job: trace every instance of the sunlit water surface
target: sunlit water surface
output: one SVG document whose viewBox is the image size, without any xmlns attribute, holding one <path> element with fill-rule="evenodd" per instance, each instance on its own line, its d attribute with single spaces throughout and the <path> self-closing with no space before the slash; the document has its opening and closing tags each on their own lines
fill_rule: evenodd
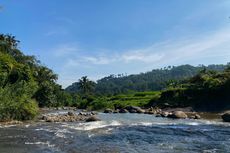
<svg viewBox="0 0 230 153">
<path fill-rule="evenodd" d="M 152 115 L 138 114 L 102 114 L 97 115 L 102 121 L 86 123 L 47 123 L 43 122 L 31 123 L 14 126 L 0 126 L 0 153 L 83 153 L 102 152 L 117 153 L 115 152 L 146 153 L 150 152 L 157 153 L 168 153 L 172 152 L 181 153 L 193 153 L 197 152 L 210 153 L 222 153 L 230 152 L 230 124 L 215 120 L 210 121 L 206 120 L 174 120 L 163 118 L 157 118 Z"/>
</svg>

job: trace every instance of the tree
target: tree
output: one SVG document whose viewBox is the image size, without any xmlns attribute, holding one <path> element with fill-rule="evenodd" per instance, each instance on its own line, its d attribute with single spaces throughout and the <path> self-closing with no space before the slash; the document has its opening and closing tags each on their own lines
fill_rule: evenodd
<svg viewBox="0 0 230 153">
<path fill-rule="evenodd" d="M 32 119 L 38 112 L 38 105 L 44 107 L 49 106 L 53 107 L 57 106 L 72 105 L 72 97 L 61 88 L 61 86 L 56 83 L 57 75 L 50 69 L 44 66 L 33 56 L 28 56 L 23 54 L 23 52 L 18 49 L 18 45 L 19 41 L 14 36 L 10 35 L 0 34 L 0 120 L 8 120 L 12 119 L 23 120 Z"/>
<path fill-rule="evenodd" d="M 95 82 L 88 79 L 87 76 L 83 76 L 80 80 L 79 78 L 79 87 L 81 92 L 85 95 L 91 94 L 94 90 L 94 88 L 96 84 Z"/>
</svg>

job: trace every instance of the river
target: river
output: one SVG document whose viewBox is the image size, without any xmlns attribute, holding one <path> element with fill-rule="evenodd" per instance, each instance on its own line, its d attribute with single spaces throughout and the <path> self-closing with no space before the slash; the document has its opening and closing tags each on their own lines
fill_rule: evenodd
<svg viewBox="0 0 230 153">
<path fill-rule="evenodd" d="M 230 124 L 221 122 L 220 120 L 192 120 L 188 119 L 178 120 L 156 117 L 152 115 L 140 114 L 106 114 L 100 113 L 98 116 L 102 121 L 83 123 L 51 123 L 41 122 L 25 123 L 21 125 L 16 125 L 6 126 L 0 125 L 0 153 L 95 153 L 99 152 L 104 153 L 116 153 L 120 152 L 125 153 L 193 153 L 199 152 L 208 153 L 225 153 L 230 152 Z"/>
</svg>

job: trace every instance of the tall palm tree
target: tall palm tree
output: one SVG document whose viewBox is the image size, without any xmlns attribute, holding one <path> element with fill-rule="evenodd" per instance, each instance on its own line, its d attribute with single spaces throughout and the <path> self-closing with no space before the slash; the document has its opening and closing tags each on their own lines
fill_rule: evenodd
<svg viewBox="0 0 230 153">
<path fill-rule="evenodd" d="M 79 78 L 79 89 L 84 93 L 82 94 L 86 94 L 85 95 L 90 93 L 94 90 L 95 84 L 96 83 L 92 81 L 87 78 L 87 76 L 83 76 L 80 80 Z"/>
</svg>

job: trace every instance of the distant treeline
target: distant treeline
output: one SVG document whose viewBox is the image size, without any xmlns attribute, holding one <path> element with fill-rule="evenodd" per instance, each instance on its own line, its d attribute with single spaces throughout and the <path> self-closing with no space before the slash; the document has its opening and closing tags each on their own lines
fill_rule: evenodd
<svg viewBox="0 0 230 153">
<path fill-rule="evenodd" d="M 167 87 L 168 86 L 174 86 L 180 83 L 183 81 L 192 77 L 199 73 L 200 71 L 205 70 L 224 71 L 222 70 L 226 69 L 229 64 L 223 65 L 224 64 L 216 65 L 212 64 L 214 65 L 203 66 L 205 65 L 194 66 L 188 65 L 174 66 L 170 66 L 160 69 L 155 69 L 149 72 L 137 74 L 135 75 L 125 75 L 121 74 L 117 75 L 112 75 L 103 78 L 94 83 L 93 93 L 97 95 L 114 95 L 132 92 L 154 91 L 161 90 Z M 79 82 L 76 82 L 66 88 L 66 91 L 73 93 L 79 93 L 81 88 Z"/>
</svg>

